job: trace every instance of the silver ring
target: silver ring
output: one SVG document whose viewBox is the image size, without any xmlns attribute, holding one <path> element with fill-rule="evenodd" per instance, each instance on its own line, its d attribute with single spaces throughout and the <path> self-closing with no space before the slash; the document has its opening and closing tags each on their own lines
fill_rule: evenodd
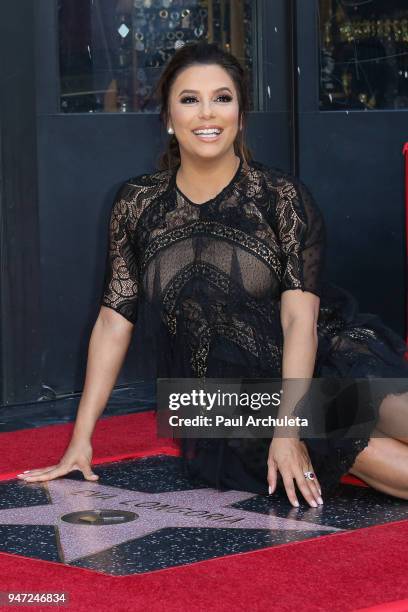
<svg viewBox="0 0 408 612">
<path fill-rule="evenodd" d="M 315 475 L 312 471 L 303 472 L 306 479 L 313 480 L 315 479 Z"/>
</svg>

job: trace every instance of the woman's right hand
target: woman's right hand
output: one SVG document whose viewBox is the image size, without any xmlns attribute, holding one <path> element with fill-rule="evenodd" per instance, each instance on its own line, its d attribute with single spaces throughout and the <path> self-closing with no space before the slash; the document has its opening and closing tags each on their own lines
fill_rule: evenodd
<svg viewBox="0 0 408 612">
<path fill-rule="evenodd" d="M 90 442 L 86 441 L 72 441 L 58 464 L 42 468 L 29 470 L 17 476 L 20 479 L 29 482 L 41 482 L 51 480 L 64 475 L 74 470 L 80 470 L 83 474 L 86 480 L 95 481 L 100 477 L 91 470 L 92 452 L 92 446 Z"/>
</svg>

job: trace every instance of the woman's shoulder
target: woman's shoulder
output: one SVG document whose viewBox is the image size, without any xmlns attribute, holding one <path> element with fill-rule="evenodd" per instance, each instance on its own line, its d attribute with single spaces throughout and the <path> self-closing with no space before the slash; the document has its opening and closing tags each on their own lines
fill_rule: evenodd
<svg viewBox="0 0 408 612">
<path fill-rule="evenodd" d="M 303 181 L 293 173 L 278 166 L 270 165 L 257 160 L 251 160 L 250 165 L 258 172 L 263 175 L 270 185 L 272 185 L 278 188 L 287 187 L 298 188 L 304 185 Z"/>
<path fill-rule="evenodd" d="M 170 173 L 166 170 L 159 170 L 149 173 L 143 173 L 132 176 L 120 183 L 116 190 L 112 205 L 112 215 L 126 218 L 134 230 L 142 214 L 151 207 L 154 203 L 167 189 Z"/>
<path fill-rule="evenodd" d="M 251 164 L 258 172 L 262 173 L 265 180 L 265 184 L 267 189 L 277 193 L 279 198 L 283 205 L 288 201 L 299 208 L 303 208 L 306 205 L 315 209 L 318 214 L 320 209 L 314 197 L 313 191 L 307 183 L 294 174 L 277 166 L 267 165 L 261 162 L 256 161 L 252 161 Z"/>
<path fill-rule="evenodd" d="M 268 165 L 261 162 L 256 161 L 250 163 L 254 168 L 263 175 L 267 193 L 272 193 L 275 197 L 275 210 L 283 215 L 295 213 L 300 218 L 306 221 L 317 223 L 318 221 L 323 224 L 323 213 L 314 196 L 313 192 L 304 181 L 292 173 L 279 167 Z"/>
<path fill-rule="evenodd" d="M 142 173 L 134 175 L 121 182 L 118 187 L 116 193 L 115 201 L 124 201 L 128 204 L 137 203 L 140 209 L 143 201 L 143 208 L 162 194 L 167 189 L 171 173 L 167 170 L 157 170 L 149 173 Z"/>
<path fill-rule="evenodd" d="M 143 187 L 147 188 L 152 187 L 158 187 L 167 184 L 170 178 L 171 174 L 170 170 L 157 170 L 147 173 L 143 173 L 131 176 L 123 182 L 123 186 L 127 186 L 131 190 L 136 190 L 139 188 Z"/>
</svg>

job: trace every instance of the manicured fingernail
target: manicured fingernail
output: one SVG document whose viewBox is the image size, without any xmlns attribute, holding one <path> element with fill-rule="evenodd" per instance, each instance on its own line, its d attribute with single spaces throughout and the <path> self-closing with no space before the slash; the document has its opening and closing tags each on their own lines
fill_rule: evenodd
<svg viewBox="0 0 408 612">
<path fill-rule="evenodd" d="M 31 471 L 29 470 L 27 470 L 22 473 L 27 473 Z"/>
<path fill-rule="evenodd" d="M 318 502 L 319 504 L 323 504 L 323 501 L 322 497 L 319 496 L 318 498 Z"/>
<path fill-rule="evenodd" d="M 318 505 L 316 501 L 312 500 L 311 504 L 313 508 L 314 507 L 317 507 Z"/>
<path fill-rule="evenodd" d="M 273 494 L 272 493 L 272 488 L 270 485 L 268 488 L 269 495 Z"/>
<path fill-rule="evenodd" d="M 299 507 L 299 503 L 296 499 L 296 501 L 294 501 L 294 506 Z"/>
<path fill-rule="evenodd" d="M 318 489 L 320 496 L 322 493 L 321 489 L 319 487 Z"/>
</svg>

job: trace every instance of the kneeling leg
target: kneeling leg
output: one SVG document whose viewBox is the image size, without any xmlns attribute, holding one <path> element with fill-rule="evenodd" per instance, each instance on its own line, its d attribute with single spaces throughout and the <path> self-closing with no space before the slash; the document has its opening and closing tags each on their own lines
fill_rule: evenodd
<svg viewBox="0 0 408 612">
<path fill-rule="evenodd" d="M 408 499 L 408 445 L 396 439 L 390 437 L 386 437 L 382 431 L 374 430 L 373 435 L 370 439 L 367 447 L 357 455 L 355 462 L 349 472 L 361 479 L 374 488 L 384 493 L 403 499 Z"/>
<path fill-rule="evenodd" d="M 408 444 L 408 393 L 404 393 L 399 395 L 387 395 L 381 403 L 379 410 L 379 419 L 377 423 L 376 428 L 388 436 L 397 439 L 406 444 Z"/>
</svg>

